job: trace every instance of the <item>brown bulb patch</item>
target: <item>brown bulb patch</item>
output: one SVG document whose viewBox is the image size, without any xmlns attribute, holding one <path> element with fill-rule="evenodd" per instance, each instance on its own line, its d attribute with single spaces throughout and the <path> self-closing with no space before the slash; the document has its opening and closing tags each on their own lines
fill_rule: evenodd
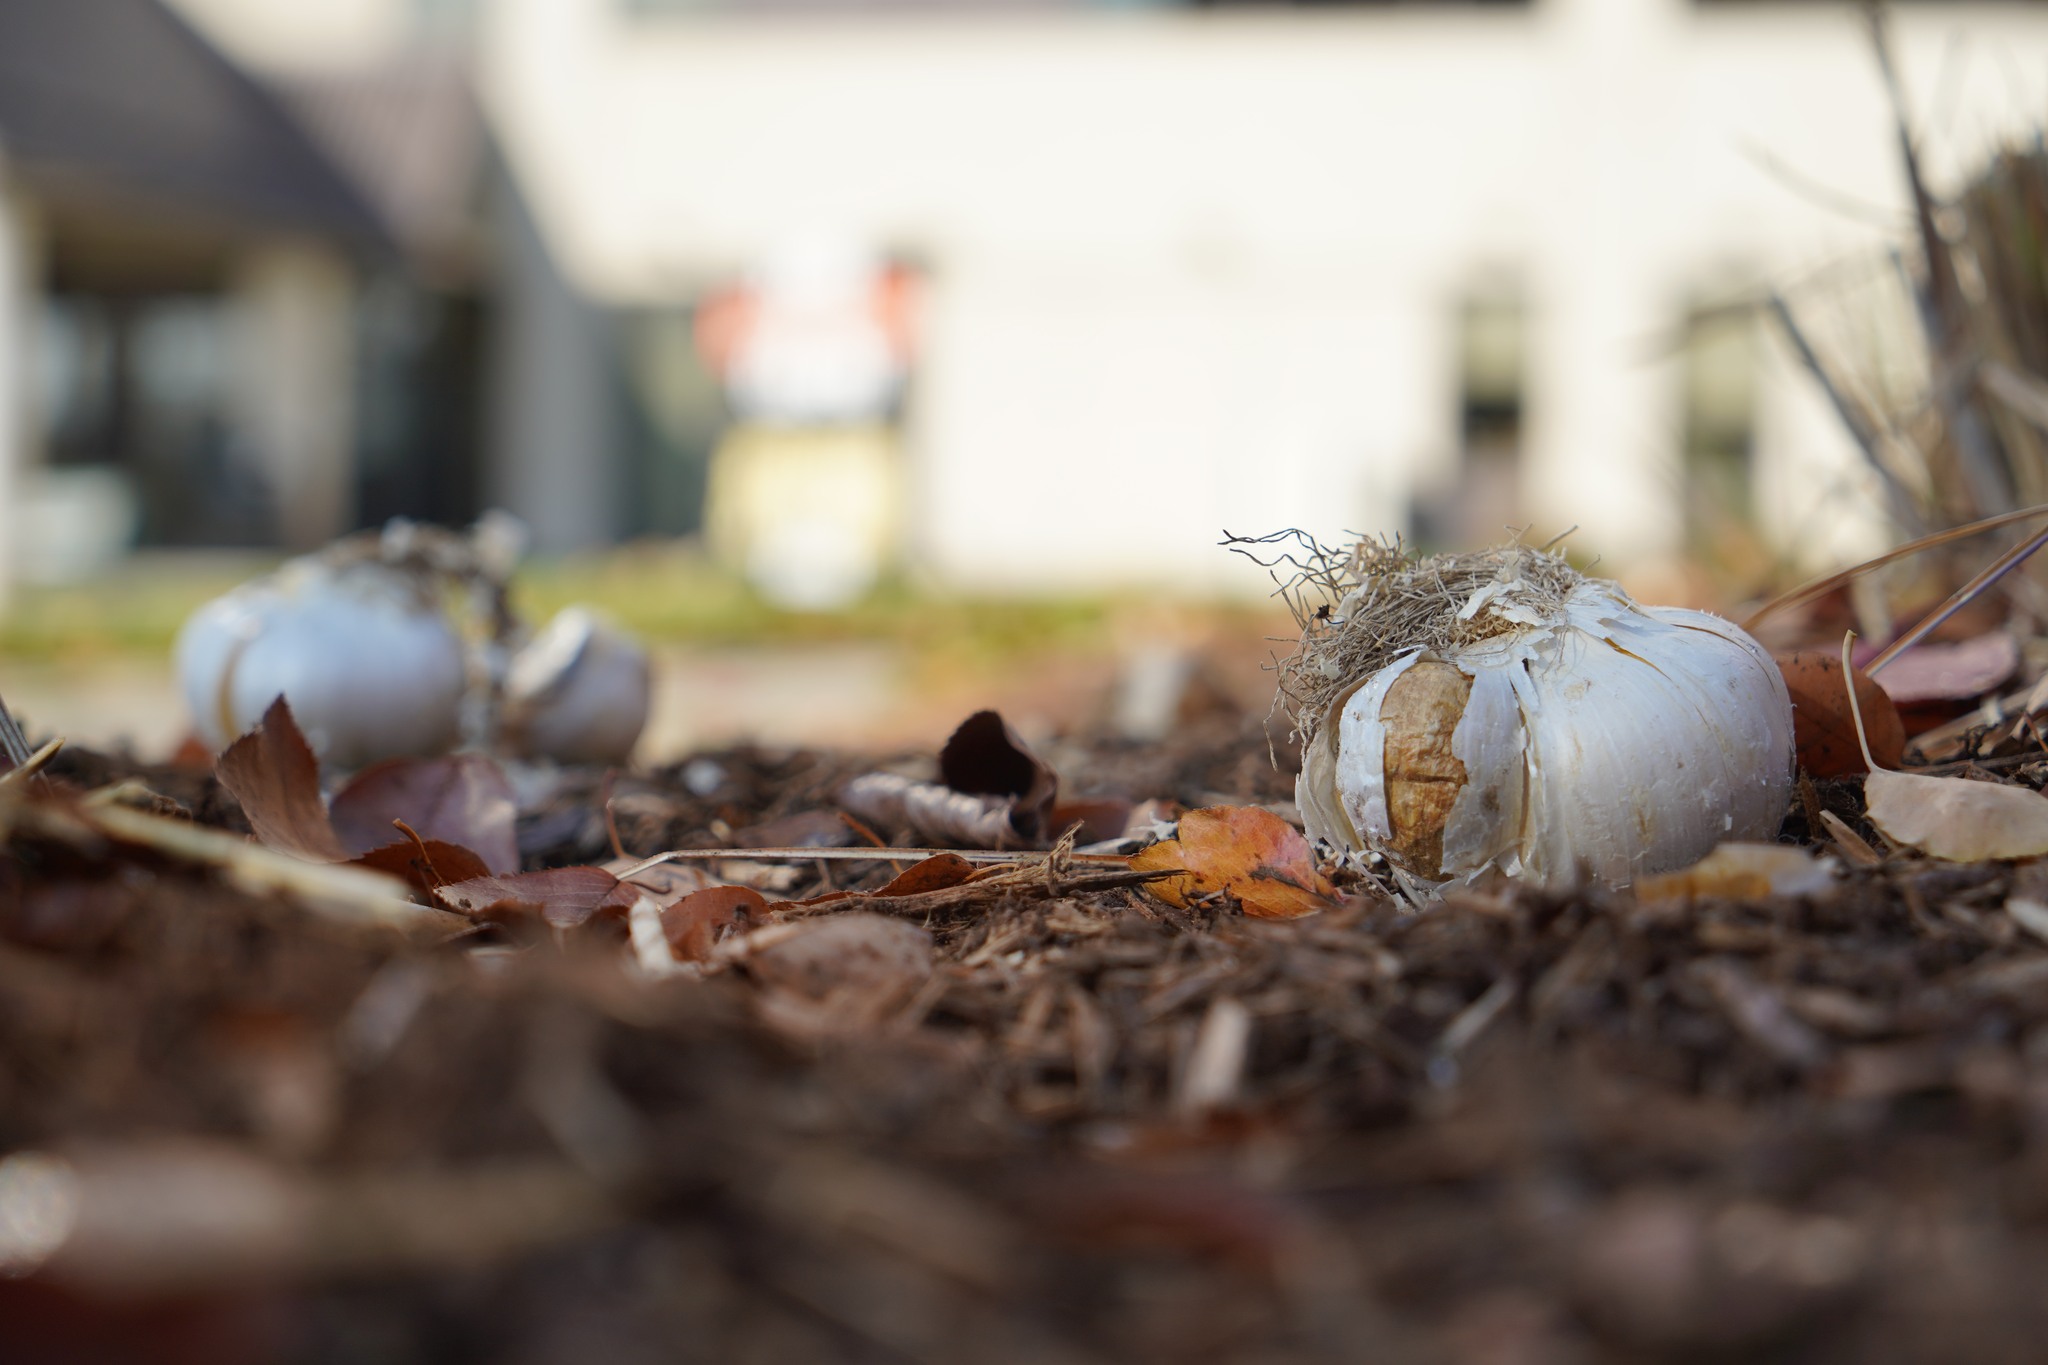
<svg viewBox="0 0 2048 1365">
<path fill-rule="evenodd" d="M 1466 767 L 1452 752 L 1452 736 L 1466 709 L 1473 679 L 1447 662 L 1425 658 L 1408 669 L 1390 686 L 1379 713 L 1385 732 L 1382 769 L 1393 836 L 1385 853 L 1413 874 L 1433 878 L 1441 877 L 1444 832 L 1453 804 L 1468 780 Z"/>
</svg>

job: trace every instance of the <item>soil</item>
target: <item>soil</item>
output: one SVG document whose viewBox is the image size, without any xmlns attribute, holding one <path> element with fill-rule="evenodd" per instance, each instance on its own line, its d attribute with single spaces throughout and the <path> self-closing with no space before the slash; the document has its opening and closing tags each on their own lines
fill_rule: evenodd
<svg viewBox="0 0 2048 1365">
<path fill-rule="evenodd" d="M 411 944 L 140 849 L 88 846 L 13 824 L 0 870 L 0 1153 L 0 1356 L 11 1362 L 851 1362 L 1322 1361 L 1509 1362 L 2034 1360 L 2048 1323 L 2048 946 L 2003 907 L 2048 895 L 2048 869 L 1889 858 L 1816 897 L 1644 905 L 1625 894 L 1461 893 L 1419 913 L 1355 881 L 1340 908 L 1285 923 L 1248 918 L 1224 898 L 1176 910 L 1138 889 L 1012 891 L 913 920 L 845 920 L 858 944 L 790 970 L 762 949 L 651 980 L 610 922 L 552 937 Z M 529 868 L 609 857 L 602 793 L 626 851 L 811 842 L 844 778 L 905 757 L 730 748 L 639 775 L 572 774 L 520 830 Z M 1050 751 L 1068 794 L 1252 805 L 1292 795 L 1261 720 L 1216 705 L 1155 746 L 1070 735 Z M 202 824 L 247 828 L 211 777 L 67 753 L 52 772 L 76 789 L 135 779 Z M 57 1163 L 81 1230 L 45 1264 L 33 1257 L 36 1173 Z M 775 896 L 881 887 L 899 868 L 848 860 L 785 866 Z M 1825 808 L 1875 842 L 1849 780 L 1812 788 L 1787 819 L 1790 842 Z"/>
</svg>

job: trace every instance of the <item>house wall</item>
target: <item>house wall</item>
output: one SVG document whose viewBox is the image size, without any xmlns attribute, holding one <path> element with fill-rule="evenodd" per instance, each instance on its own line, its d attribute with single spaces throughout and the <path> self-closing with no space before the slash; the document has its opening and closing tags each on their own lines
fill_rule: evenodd
<svg viewBox="0 0 2048 1365">
<path fill-rule="evenodd" d="M 314 549 L 351 527 L 354 513 L 354 280 L 348 264 L 335 251 L 312 242 L 283 239 L 250 249 L 238 260 L 229 285 L 233 339 L 228 405 L 232 426 L 254 456 L 276 501 L 277 532 L 284 547 L 296 550 Z"/>
<path fill-rule="evenodd" d="M 4 151 L 0 151 L 0 610 L 5 610 L 21 571 L 20 493 L 24 478 L 37 459 L 38 424 L 34 410 L 34 366 L 30 364 L 35 316 L 40 304 L 40 233 L 34 207 L 24 191 L 10 184 Z"/>
<path fill-rule="evenodd" d="M 1397 529 L 1414 488 L 1441 476 L 1459 441 L 1450 319 L 1473 278 L 1517 280 L 1529 321 L 1525 463 L 1530 513 L 1542 533 L 1579 525 L 1578 545 L 1624 563 L 1675 549 L 1683 511 L 1674 340 L 1701 279 L 1776 282 L 1898 238 L 1905 224 L 1890 118 L 1864 32 L 1850 6 L 1691 5 L 1679 0 L 1541 0 L 1527 9 L 845 18 L 637 18 L 624 6 L 573 0 L 503 0 L 486 11 L 479 66 L 494 124 L 558 262 L 591 297 L 627 306 L 683 299 L 794 230 L 832 229 L 906 253 L 930 267 L 928 336 L 909 423 L 916 467 L 913 548 L 945 580 L 997 587 L 1129 577 L 1188 584 L 1244 581 L 1241 566 L 1213 548 L 1221 528 Z M 1929 153 L 1933 171 L 1951 175 L 1994 136 L 2031 118 L 2048 61 L 2048 12 L 2018 6 L 1897 6 L 1897 44 L 1908 87 L 1923 107 L 1946 85 Z M 1847 443 L 1777 378 L 1764 382 L 1759 487 L 1775 495 L 1817 473 L 1840 500 L 1826 544 L 1868 544 L 1878 530 Z"/>
</svg>

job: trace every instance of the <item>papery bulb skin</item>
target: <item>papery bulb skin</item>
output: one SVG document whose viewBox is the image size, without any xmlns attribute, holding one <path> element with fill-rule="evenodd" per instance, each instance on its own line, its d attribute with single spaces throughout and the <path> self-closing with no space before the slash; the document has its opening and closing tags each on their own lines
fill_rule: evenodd
<svg viewBox="0 0 2048 1365">
<path fill-rule="evenodd" d="M 411 573 L 372 561 L 333 566 L 313 558 L 289 562 L 271 577 L 242 586 L 198 609 L 182 628 L 175 649 L 176 668 L 198 732 L 217 749 L 254 726 L 275 697 L 284 696 L 322 767 L 349 770 L 388 758 L 442 752 L 456 744 L 466 671 L 462 641 L 428 589 Z"/>
<path fill-rule="evenodd" d="M 1343 692 L 1309 744 L 1297 795 L 1310 833 L 1343 847 L 1377 852 L 1416 878 L 1436 883 L 1495 869 L 1540 885 L 1567 886 L 1589 881 L 1619 887 L 1641 876 L 1689 865 L 1726 840 L 1771 840 L 1787 808 L 1793 777 L 1792 714 L 1784 679 L 1761 646 L 1729 622 L 1702 612 L 1637 606 L 1613 583 L 1579 579 L 1560 602 L 1520 603 L 1513 580 L 1459 617 L 1484 624 L 1491 609 L 1508 613 L 1494 633 L 1403 654 Z"/>
<path fill-rule="evenodd" d="M 505 689 L 505 742 L 511 750 L 524 756 L 578 764 L 617 765 L 626 763 L 645 726 L 651 703 L 651 669 L 645 649 L 630 635 L 583 607 L 568 607 L 557 614 L 511 661 Z"/>
</svg>

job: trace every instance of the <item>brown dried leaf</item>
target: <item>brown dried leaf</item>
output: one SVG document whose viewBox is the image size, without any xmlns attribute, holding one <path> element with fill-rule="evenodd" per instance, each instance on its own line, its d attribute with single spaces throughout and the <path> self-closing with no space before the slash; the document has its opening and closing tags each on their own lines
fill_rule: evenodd
<svg viewBox="0 0 2048 1365">
<path fill-rule="evenodd" d="M 492 873 L 516 872 L 520 863 L 515 832 L 516 807 L 510 782 L 496 761 L 474 754 L 388 760 L 364 769 L 335 794 L 330 813 L 333 830 L 344 847 L 357 854 L 389 845 L 394 821 L 403 821 L 426 838 L 471 849 Z"/>
<path fill-rule="evenodd" d="M 237 798 L 259 841 L 269 848 L 314 862 L 342 862 L 350 856 L 333 827 L 320 790 L 317 761 L 293 717 L 287 701 L 280 695 L 270 706 L 255 729 L 237 739 L 217 760 L 215 771 L 223 786 Z"/>
<path fill-rule="evenodd" d="M 1936 858 L 1962 862 L 2033 857 L 2048 853 L 2048 799 L 2028 788 L 1993 782 L 1876 770 L 1865 779 L 1865 795 L 1870 822 L 1893 841 L 1911 846 Z"/>
<path fill-rule="evenodd" d="M 621 878 L 639 888 L 657 907 L 665 909 L 692 893 L 720 883 L 699 866 L 690 864 L 666 863 L 644 866 L 644 860 L 628 857 L 610 859 L 600 866 L 615 875 L 621 875 L 631 869 L 638 868 L 631 876 Z"/>
<path fill-rule="evenodd" d="M 887 897 L 908 895 L 958 886 L 970 880 L 978 871 L 974 864 L 952 853 L 940 853 L 912 865 L 872 895 Z"/>
<path fill-rule="evenodd" d="M 1848 705 L 1840 655 L 1823 650 L 1795 650 L 1776 655 L 1794 707 L 1794 726 L 1800 767 L 1814 777 L 1838 777 L 1866 772 Z M 1897 708 L 1887 691 L 1858 668 L 1853 676 L 1873 757 L 1883 766 L 1897 765 L 1902 755 L 1906 736 Z"/>
<path fill-rule="evenodd" d="M 2012 635 L 2004 631 L 1994 631 L 1963 641 L 1948 643 L 1920 643 L 1888 663 L 1882 671 L 1881 686 L 1897 705 L 1934 701 L 1970 701 L 1997 687 L 2013 675 L 2021 661 L 2020 650 Z M 1864 699 L 1866 717 L 1869 721 L 1869 701 Z"/>
<path fill-rule="evenodd" d="M 768 908 L 765 898 L 752 888 L 740 886 L 715 886 L 694 891 L 661 912 L 664 933 L 676 958 L 687 961 L 707 961 L 724 929 L 762 922 Z"/>
<path fill-rule="evenodd" d="M 430 893 L 443 886 L 491 875 L 491 870 L 476 853 L 465 847 L 436 839 L 425 839 L 415 834 L 408 838 L 373 849 L 352 860 L 351 864 L 391 874 L 407 881 L 417 892 Z"/>
<path fill-rule="evenodd" d="M 558 929 L 576 928 L 597 915 L 625 915 L 641 890 L 599 867 L 580 866 L 501 876 L 482 876 L 438 888 L 434 896 L 448 908 L 477 919 L 512 920 L 533 916 Z"/>
<path fill-rule="evenodd" d="M 1177 838 L 1163 841 L 1133 855 L 1129 865 L 1136 871 L 1185 870 L 1186 875 L 1150 882 L 1145 889 L 1170 905 L 1185 907 L 1193 898 L 1226 890 L 1238 900 L 1248 916 L 1286 920 L 1328 909 L 1337 892 L 1318 872 L 1311 847 L 1300 831 L 1272 813 L 1256 807 L 1219 806 L 1190 811 L 1180 819 Z"/>
</svg>

